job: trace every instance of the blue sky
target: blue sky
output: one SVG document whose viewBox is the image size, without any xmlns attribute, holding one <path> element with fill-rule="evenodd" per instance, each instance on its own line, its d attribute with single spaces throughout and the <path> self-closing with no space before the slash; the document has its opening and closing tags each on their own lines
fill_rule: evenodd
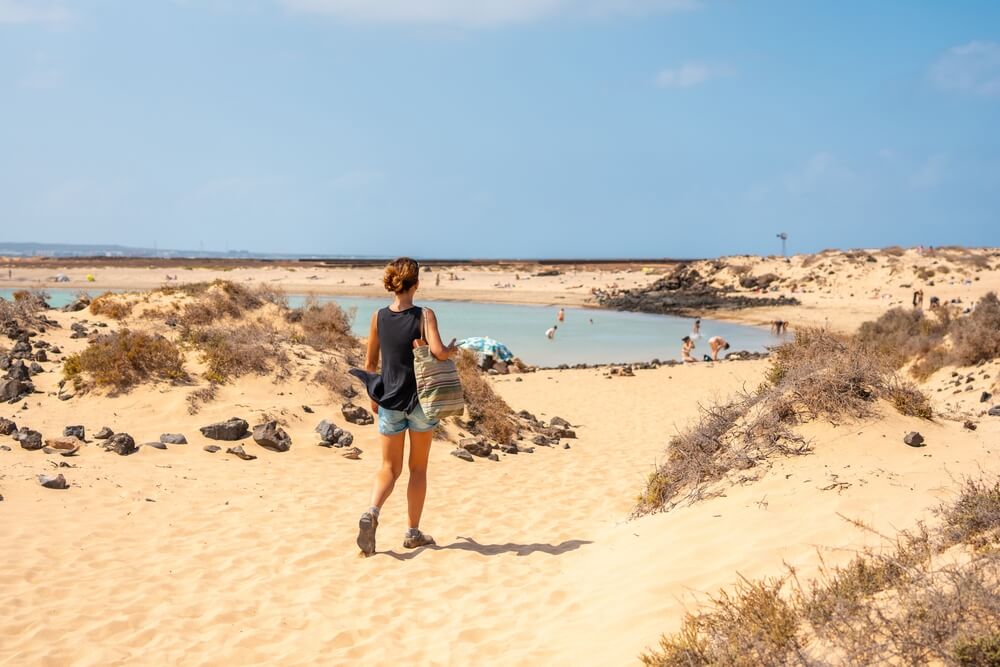
<svg viewBox="0 0 1000 667">
<path fill-rule="evenodd" d="M 901 244 L 1000 245 L 1000 2 L 628 0 L 0 0 L 0 240 L 115 243 L 176 248 L 421 256 L 580 256 L 685 257 L 777 251 L 776 232 L 787 231 L 790 251 Z"/>
</svg>

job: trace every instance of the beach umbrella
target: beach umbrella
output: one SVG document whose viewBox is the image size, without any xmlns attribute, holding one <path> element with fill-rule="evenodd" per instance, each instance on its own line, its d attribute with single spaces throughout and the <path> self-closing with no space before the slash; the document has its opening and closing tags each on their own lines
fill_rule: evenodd
<svg viewBox="0 0 1000 667">
<path fill-rule="evenodd" d="M 505 362 L 513 359 L 514 355 L 506 345 L 489 337 L 473 337 L 460 340 L 457 344 L 458 347 L 475 351 L 488 355 Z"/>
</svg>

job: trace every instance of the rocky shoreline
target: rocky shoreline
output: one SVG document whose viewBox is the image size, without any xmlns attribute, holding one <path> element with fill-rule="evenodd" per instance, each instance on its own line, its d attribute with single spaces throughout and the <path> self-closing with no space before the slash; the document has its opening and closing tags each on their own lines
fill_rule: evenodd
<svg viewBox="0 0 1000 667">
<path fill-rule="evenodd" d="M 681 264 L 665 277 L 646 287 L 615 291 L 595 290 L 594 295 L 600 305 L 605 308 L 625 311 L 689 316 L 715 310 L 734 310 L 758 307 L 800 305 L 797 299 L 784 296 L 750 296 L 719 288 L 711 283 L 711 276 L 704 276 L 689 264 Z M 778 277 L 772 274 L 757 277 L 747 277 L 739 283 L 742 288 L 766 291 Z"/>
</svg>

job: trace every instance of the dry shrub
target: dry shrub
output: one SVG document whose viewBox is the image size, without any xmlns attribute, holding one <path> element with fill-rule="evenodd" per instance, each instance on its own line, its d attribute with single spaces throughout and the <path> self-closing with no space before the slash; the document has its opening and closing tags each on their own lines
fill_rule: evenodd
<svg viewBox="0 0 1000 667">
<path fill-rule="evenodd" d="M 341 397 L 352 398 L 358 393 L 352 387 L 351 376 L 336 367 L 336 362 L 331 362 L 331 365 L 324 365 L 313 377 L 313 382 L 317 383 L 326 388 L 333 394 Z"/>
<path fill-rule="evenodd" d="M 917 417 L 928 420 L 933 418 L 933 411 L 928 396 L 915 386 L 893 377 L 886 385 L 886 397 L 900 414 Z"/>
<path fill-rule="evenodd" d="M 192 415 L 197 414 L 200 410 L 203 404 L 213 401 L 217 397 L 218 385 L 215 383 L 211 383 L 207 386 L 196 390 L 187 396 L 188 409 L 188 413 Z"/>
<path fill-rule="evenodd" d="M 785 580 L 779 579 L 756 581 L 741 579 L 732 593 L 722 592 L 710 602 L 710 610 L 695 614 L 687 614 L 679 633 L 661 638 L 659 651 L 642 655 L 641 660 L 645 665 L 660 667 L 686 667 L 694 665 L 714 665 L 751 666 L 788 664 L 796 656 L 801 655 L 802 639 L 796 610 L 780 595 Z"/>
<path fill-rule="evenodd" d="M 356 350 L 359 345 L 357 338 L 353 335 L 351 328 L 355 312 L 348 313 L 333 301 L 321 303 L 313 296 L 309 296 L 301 309 L 289 311 L 288 316 L 289 321 L 297 323 L 302 331 L 301 342 L 311 346 L 318 350 Z"/>
<path fill-rule="evenodd" d="M 897 257 L 901 257 L 906 253 L 905 249 L 899 246 L 889 246 L 881 250 L 882 253 L 888 256 Z"/>
<path fill-rule="evenodd" d="M 183 365 L 183 355 L 175 344 L 161 335 L 124 329 L 117 332 L 99 335 L 81 352 L 67 357 L 63 369 L 64 376 L 78 387 L 84 387 L 90 383 L 99 386 L 109 386 L 119 390 L 126 390 L 135 385 L 158 380 L 182 380 L 187 378 Z"/>
<path fill-rule="evenodd" d="M 39 325 L 43 317 L 42 313 L 45 308 L 45 298 L 16 298 L 10 301 L 0 298 L 0 326 L 6 327 L 10 326 L 29 327 Z"/>
<path fill-rule="evenodd" d="M 1000 302 L 995 293 L 991 292 L 980 299 L 971 313 L 952 322 L 950 333 L 952 342 L 952 358 L 956 364 L 966 366 L 993 359 L 1000 356 Z"/>
<path fill-rule="evenodd" d="M 211 382 L 222 384 L 231 379 L 252 373 L 264 375 L 277 368 L 280 376 L 287 374 L 288 359 L 282 345 L 284 338 L 277 330 L 265 323 L 241 323 L 237 325 L 222 325 L 199 327 L 185 331 L 183 335 L 185 341 L 199 350 L 202 361 L 207 365 L 204 377 Z"/>
<path fill-rule="evenodd" d="M 943 524 L 932 530 L 920 524 L 915 531 L 902 531 L 889 549 L 866 549 L 841 568 L 822 565 L 819 576 L 803 582 L 790 570 L 790 577 L 757 581 L 739 580 L 732 593 L 722 592 L 699 611 L 686 614 L 680 632 L 662 637 L 659 648 L 640 657 L 645 664 L 670 666 L 713 665 L 747 665 L 934 664 L 979 666 L 1000 664 L 1000 550 L 982 548 L 982 536 L 1000 531 L 1000 486 L 997 482 L 967 481 L 956 501 L 939 509 Z M 958 549 L 960 557 L 937 557 L 942 553 Z M 790 591 L 783 596 L 782 587 L 790 582 Z"/>
<path fill-rule="evenodd" d="M 858 329 L 857 336 L 859 341 L 882 355 L 897 368 L 914 358 L 921 357 L 940 345 L 947 333 L 949 321 L 948 311 L 944 309 L 935 309 L 935 317 L 928 317 L 921 309 L 905 309 L 896 307 L 886 312 L 876 320 L 863 323 Z"/>
<path fill-rule="evenodd" d="M 92 300 L 89 306 L 89 310 L 93 315 L 104 316 L 116 320 L 122 320 L 132 313 L 133 305 L 126 296 L 110 292 L 106 292 Z"/>
<path fill-rule="evenodd" d="M 915 270 L 915 274 L 918 279 L 925 281 L 932 279 L 935 275 L 935 270 L 931 268 L 927 267 L 917 267 Z"/>
<path fill-rule="evenodd" d="M 185 304 L 179 321 L 187 327 L 210 325 L 225 317 L 240 318 L 247 312 L 256 310 L 268 303 L 274 303 L 280 306 L 286 303 L 284 294 L 273 288 L 263 285 L 252 288 L 231 281 L 217 280 L 209 284 L 202 283 L 168 288 L 163 292 L 172 293 L 166 290 L 176 290 L 193 298 L 190 302 Z"/>
<path fill-rule="evenodd" d="M 462 350 L 455 360 L 462 386 L 468 414 L 474 425 L 472 430 L 500 443 L 509 443 L 517 431 L 513 419 L 513 411 L 507 403 L 495 393 L 479 368 L 479 360 L 477 355 L 467 350 Z"/>
</svg>

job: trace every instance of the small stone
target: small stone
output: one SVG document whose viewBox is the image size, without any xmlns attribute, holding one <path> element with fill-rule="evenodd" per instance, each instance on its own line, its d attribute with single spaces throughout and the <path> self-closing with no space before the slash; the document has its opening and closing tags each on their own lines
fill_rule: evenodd
<svg viewBox="0 0 1000 667">
<path fill-rule="evenodd" d="M 321 439 L 326 446 L 330 446 L 338 441 L 339 437 L 345 432 L 330 421 L 325 420 L 321 420 L 314 430 L 319 434 Z"/>
<path fill-rule="evenodd" d="M 203 450 L 210 453 L 215 453 L 220 451 L 221 447 L 213 444 L 203 446 Z"/>
<path fill-rule="evenodd" d="M 43 474 L 39 474 L 37 477 L 39 482 L 43 487 L 51 489 L 67 489 L 69 486 L 64 476 L 60 474 L 53 476 Z"/>
<path fill-rule="evenodd" d="M 459 448 L 451 451 L 451 455 L 466 461 L 472 462 L 475 458 L 469 452 L 464 449 Z"/>
<path fill-rule="evenodd" d="M 541 434 L 537 434 L 531 438 L 531 442 L 536 445 L 541 446 L 551 446 L 558 443 L 558 438 L 549 438 L 548 436 Z"/>
<path fill-rule="evenodd" d="M 564 443 L 563 446 L 564 449 L 569 449 L 571 448 L 569 443 Z"/>
<path fill-rule="evenodd" d="M 249 454 L 245 451 L 242 445 L 237 445 L 237 446 L 226 449 L 226 453 L 232 454 L 243 460 L 253 460 L 257 458 L 255 455 Z"/>
<path fill-rule="evenodd" d="M 103 426 L 94 437 L 96 439 L 104 440 L 108 439 L 114 435 L 114 433 L 109 427 Z"/>
<path fill-rule="evenodd" d="M 499 461 L 499 457 L 495 452 L 490 454 L 486 457 L 492 461 Z"/>
<path fill-rule="evenodd" d="M 14 439 L 18 441 L 23 449 L 30 451 L 37 451 L 43 448 L 42 436 L 39 432 L 23 427 L 13 435 Z"/>
<path fill-rule="evenodd" d="M 159 442 L 164 444 L 181 445 L 186 445 L 188 442 L 183 434 L 173 433 L 169 433 L 160 435 Z"/>
<path fill-rule="evenodd" d="M 119 433 L 114 435 L 110 438 L 102 445 L 106 451 L 113 452 L 121 456 L 126 456 L 135 453 L 137 449 L 134 439 L 128 433 Z"/>
<path fill-rule="evenodd" d="M 359 425 L 369 425 L 374 423 L 374 419 L 371 413 L 363 407 L 355 405 L 352 403 L 346 403 L 342 405 L 342 413 L 344 417 L 348 422 Z"/>
<path fill-rule="evenodd" d="M 81 425 L 73 425 L 64 427 L 63 435 L 67 437 L 74 437 L 80 440 L 85 440 L 85 427 Z"/>
<path fill-rule="evenodd" d="M 360 459 L 361 453 L 362 455 L 362 450 L 357 447 L 352 447 L 342 452 L 342 456 L 347 459 L 356 460 Z"/>
<path fill-rule="evenodd" d="M 977 425 L 973 422 L 970 420 L 966 420 L 963 425 L 965 429 L 972 431 L 974 431 L 977 429 Z"/>
<path fill-rule="evenodd" d="M 45 441 L 45 446 L 42 450 L 48 454 L 52 454 L 57 453 L 63 456 L 72 456 L 76 454 L 83 443 L 80 439 L 72 436 L 68 437 L 63 437 L 50 439 Z"/>
<path fill-rule="evenodd" d="M 492 447 L 484 441 L 478 438 L 464 438 L 459 441 L 459 447 L 476 456 L 487 457 L 492 451 Z"/>
<path fill-rule="evenodd" d="M 518 454 L 519 450 L 516 444 L 502 444 L 500 447 L 500 451 L 506 454 Z"/>
<path fill-rule="evenodd" d="M 235 441 L 244 437 L 247 433 L 249 425 L 246 421 L 240 418 L 234 417 L 226 421 L 214 423 L 200 428 L 200 432 L 206 437 L 210 439 L 226 441 Z"/>
<path fill-rule="evenodd" d="M 988 401 L 992 398 L 992 394 L 990 392 L 984 391 L 981 394 L 980 399 L 980 403 L 984 403 Z"/>
<path fill-rule="evenodd" d="M 10 436 L 18 430 L 15 422 L 11 420 L 4 418 L 0 418 L 0 435 L 6 436 Z"/>
<path fill-rule="evenodd" d="M 272 420 L 254 427 L 253 432 L 253 439 L 259 445 L 267 449 L 278 452 L 285 452 L 289 450 L 292 443 L 291 439 L 285 431 L 278 426 L 277 422 Z"/>
<path fill-rule="evenodd" d="M 996 406 L 992 406 L 988 411 L 988 415 L 993 416 L 1000 416 L 1000 405 Z"/>
<path fill-rule="evenodd" d="M 923 436 L 918 432 L 910 432 L 905 435 L 903 439 L 904 443 L 912 447 L 919 447 L 923 446 L 924 440 Z"/>
<path fill-rule="evenodd" d="M 302 405 L 301 407 L 305 413 L 312 414 L 314 413 L 314 411 L 310 406 L 306 405 Z"/>
<path fill-rule="evenodd" d="M 570 428 L 572 426 L 569 422 L 564 419 L 560 417 L 556 416 L 550 420 L 550 425 L 555 426 L 566 428 Z"/>
<path fill-rule="evenodd" d="M 336 445 L 338 447 L 348 447 L 352 445 L 354 440 L 353 435 L 349 432 L 343 431 L 337 440 Z"/>
</svg>

